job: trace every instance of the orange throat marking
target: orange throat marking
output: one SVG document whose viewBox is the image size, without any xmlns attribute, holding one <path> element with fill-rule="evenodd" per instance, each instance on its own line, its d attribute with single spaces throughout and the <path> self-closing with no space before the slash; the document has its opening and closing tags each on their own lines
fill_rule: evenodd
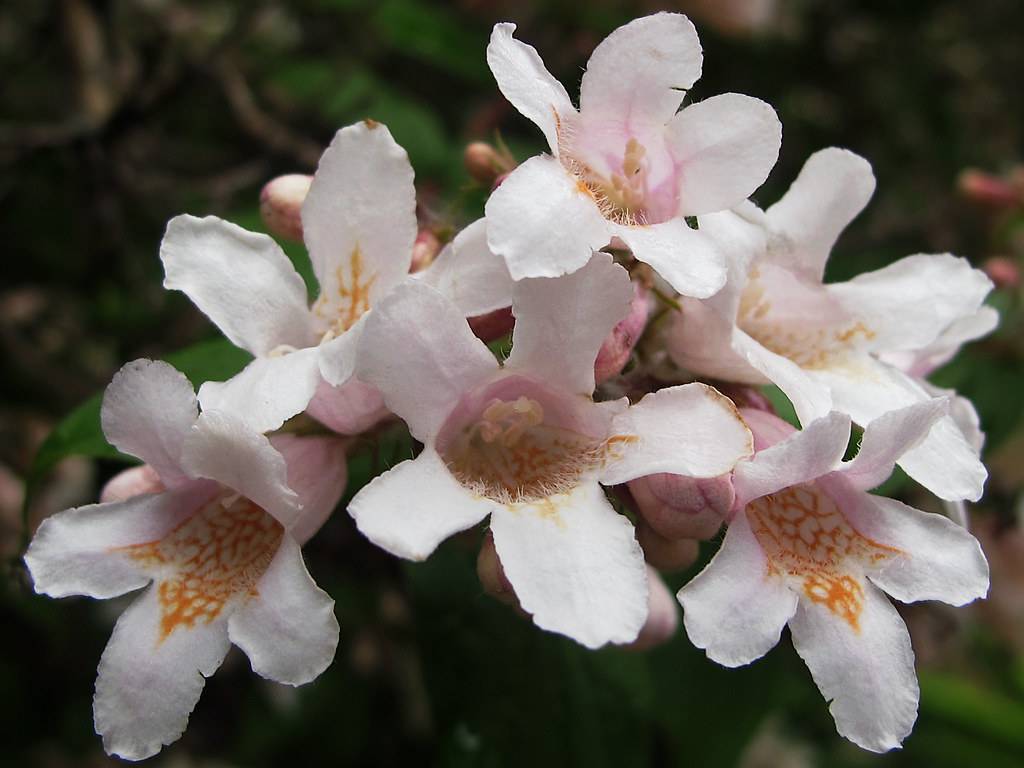
<svg viewBox="0 0 1024 768">
<path fill-rule="evenodd" d="M 158 646 L 180 627 L 192 630 L 199 622 L 209 624 L 219 617 L 230 600 L 247 599 L 258 595 L 254 585 L 265 572 L 278 549 L 284 533 L 282 526 L 264 510 L 245 498 L 219 496 L 157 541 L 115 548 L 154 573 L 161 612 Z"/>
<path fill-rule="evenodd" d="M 335 299 L 326 290 L 314 304 L 313 310 L 316 315 L 330 321 L 329 337 L 337 336 L 351 328 L 370 308 L 370 291 L 377 277 L 376 273 L 368 275 L 364 274 L 365 267 L 360 245 L 357 243 L 349 256 L 347 273 L 344 263 L 334 271 L 337 282 Z"/>
<path fill-rule="evenodd" d="M 878 543 L 862 535 L 851 526 L 834 500 L 817 487 L 805 484 L 791 487 L 747 504 L 746 513 L 752 529 L 768 559 L 770 573 L 781 575 L 799 583 L 805 597 L 815 603 L 823 605 L 836 616 L 846 621 L 856 634 L 860 632 L 860 618 L 864 605 L 863 569 L 899 554 L 901 550 Z"/>
</svg>

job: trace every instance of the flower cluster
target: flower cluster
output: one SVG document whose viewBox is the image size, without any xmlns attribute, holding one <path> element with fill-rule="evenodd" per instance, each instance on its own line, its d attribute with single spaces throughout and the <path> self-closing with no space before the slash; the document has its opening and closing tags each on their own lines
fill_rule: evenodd
<svg viewBox="0 0 1024 768">
<path fill-rule="evenodd" d="M 212 217 L 179 216 L 169 223 L 161 249 L 167 288 L 183 291 L 253 361 L 231 380 L 193 386 L 167 364 L 140 359 L 122 368 L 106 391 L 101 418 L 109 442 L 145 463 L 111 481 L 100 504 L 64 511 L 42 523 L 25 557 L 39 593 L 107 598 L 143 589 L 121 618 L 99 663 L 94 719 L 108 751 L 130 759 L 149 757 L 180 736 L 204 684 L 234 642 L 260 675 L 295 686 L 311 681 L 330 664 L 339 636 L 332 602 L 307 573 L 300 548 L 325 522 L 343 495 L 350 437 L 401 419 L 422 450 L 360 488 L 346 510 L 367 540 L 398 557 L 422 561 L 447 537 L 488 521 L 478 566 L 485 589 L 516 604 L 537 626 L 594 648 L 610 643 L 646 647 L 676 631 L 677 609 L 656 572 L 692 564 L 700 540 L 727 529 L 717 555 L 678 595 L 689 639 L 720 665 L 746 665 L 773 648 L 786 625 L 844 736 L 873 752 L 897 748 L 916 720 L 918 689 L 907 628 L 883 592 L 900 601 L 939 600 L 958 606 L 987 594 L 989 569 L 978 544 L 963 525 L 963 503 L 982 494 L 981 434 L 972 404 L 924 378 L 998 320 L 983 303 L 992 283 L 960 257 L 916 254 L 842 284 L 823 282 L 831 246 L 872 195 L 875 180 L 866 160 L 838 148 L 815 153 L 782 199 L 763 211 L 747 198 L 767 179 L 780 151 L 782 128 L 772 107 L 753 97 L 726 93 L 682 106 L 703 61 L 696 30 L 682 14 L 659 13 L 624 25 L 597 46 L 582 78 L 578 108 L 510 23 L 495 26 L 486 55 L 502 94 L 541 129 L 550 151 L 519 164 L 482 154 L 498 178 L 481 219 L 468 225 L 438 253 L 417 223 L 413 169 L 385 126 L 369 120 L 338 131 L 312 178 L 286 177 L 267 185 L 262 203 L 270 229 L 304 241 L 319 285 L 316 300 L 275 240 Z M 872 493 L 897 465 L 945 502 L 957 522 Z M 802 429 L 779 419 L 756 388 L 772 383 L 790 399 Z M 510 332 L 511 353 L 501 360 L 486 343 Z M 856 456 L 846 461 L 853 423 L 864 431 Z M 297 417 L 318 429 L 288 429 Z"/>
</svg>

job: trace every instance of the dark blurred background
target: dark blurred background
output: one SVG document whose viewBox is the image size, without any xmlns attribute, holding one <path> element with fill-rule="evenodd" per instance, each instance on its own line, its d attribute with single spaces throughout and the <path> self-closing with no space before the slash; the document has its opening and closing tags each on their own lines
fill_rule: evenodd
<svg viewBox="0 0 1024 768">
<path fill-rule="evenodd" d="M 1024 379 L 1020 273 L 1024 253 L 1022 100 L 1024 5 L 1017 0 L 892 2 L 888 0 L 722 0 L 549 2 L 306 0 L 295 2 L 7 0 L 0 9 L 0 227 L 4 247 L 0 302 L 0 548 L 7 566 L 0 584 L 0 766 L 100 766 L 110 764 L 92 730 L 91 697 L 96 664 L 122 602 L 54 601 L 34 596 L 18 559 L 25 533 L 21 510 L 35 451 L 56 423 L 104 386 L 122 362 L 141 356 L 162 357 L 214 335 L 210 324 L 180 295 L 162 290 L 158 246 L 166 220 L 176 213 L 216 214 L 259 230 L 259 187 L 276 174 L 311 171 L 336 128 L 369 116 L 388 125 L 415 165 L 423 225 L 444 231 L 480 216 L 486 193 L 462 168 L 465 143 L 500 135 L 520 160 L 542 149 L 540 133 L 503 101 L 484 62 L 484 50 L 493 22 L 512 19 L 573 97 L 590 51 L 614 27 L 658 8 L 691 13 L 705 49 L 704 73 L 691 98 L 735 90 L 773 103 L 785 127 L 780 163 L 754 200 L 770 204 L 785 190 L 810 152 L 829 145 L 846 146 L 871 160 L 880 184 L 873 201 L 836 247 L 829 277 L 841 280 L 911 253 L 952 251 L 987 269 L 999 285 L 991 301 L 1003 314 L 1002 328 L 938 373 L 935 380 L 974 399 L 990 438 L 985 450 L 992 474 L 986 498 L 971 514 L 994 570 L 991 599 L 961 611 L 930 605 L 907 608 L 924 693 L 917 727 L 901 752 L 873 757 L 837 737 L 826 706 L 787 640 L 751 668 L 724 671 L 679 637 L 654 653 L 587 652 L 565 639 L 541 633 L 483 594 L 473 571 L 479 531 L 447 542 L 427 564 L 402 565 L 362 541 L 344 514 L 331 521 L 306 549 L 311 573 L 335 598 L 343 635 L 335 663 L 317 682 L 297 691 L 260 681 L 236 650 L 209 684 L 184 738 L 151 762 L 163 766 L 765 766 L 1024 766 L 1024 539 L 1018 521 L 1024 474 Z M 36 478 L 28 529 L 54 510 L 90 501 L 119 464 L 70 455 Z M 896 492 L 910 503 L 934 510 L 935 501 L 906 484 Z M 355 462 L 354 486 L 373 469 Z M 676 587 L 693 572 L 670 576 Z"/>
</svg>

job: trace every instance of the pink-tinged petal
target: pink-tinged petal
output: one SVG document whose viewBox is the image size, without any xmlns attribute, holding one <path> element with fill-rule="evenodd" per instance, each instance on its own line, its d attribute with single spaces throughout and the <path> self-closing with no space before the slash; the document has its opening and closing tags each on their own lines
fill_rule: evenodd
<svg viewBox="0 0 1024 768">
<path fill-rule="evenodd" d="M 553 153 L 557 156 L 559 143 L 559 122 L 575 114 L 575 110 L 564 87 L 549 73 L 535 48 L 512 37 L 517 25 L 510 23 L 499 23 L 494 26 L 486 52 L 487 61 L 502 94 L 518 111 L 537 125 L 543 132 Z"/>
<path fill-rule="evenodd" d="M 339 438 L 324 436 L 311 436 L 305 437 L 289 434 L 279 434 L 270 438 L 271 445 L 284 457 L 287 467 L 288 485 L 297 491 L 301 514 L 289 533 L 300 546 L 306 543 L 323 525 L 337 506 L 345 490 L 347 479 L 346 443 Z"/>
<path fill-rule="evenodd" d="M 557 278 L 524 279 L 515 284 L 513 291 L 513 312 L 515 316 L 512 351 L 506 363 L 506 368 L 520 370 L 555 387 L 590 396 L 595 388 L 594 366 L 598 351 L 607 335 L 629 311 L 632 291 L 628 273 L 606 253 L 595 253 L 588 264 L 572 274 Z"/>
<path fill-rule="evenodd" d="M 763 450 L 759 450 L 751 459 L 738 465 L 733 477 L 739 506 L 788 487 L 811 481 L 830 473 L 839 467 L 848 444 L 850 433 L 850 418 L 845 414 L 835 412 L 811 422 L 801 430 Z M 756 435 L 757 424 L 750 424 Z"/>
<path fill-rule="evenodd" d="M 628 646 L 628 650 L 648 650 L 668 642 L 677 633 L 679 626 L 679 606 L 656 569 L 647 565 L 648 585 L 648 616 L 636 640 Z"/>
<path fill-rule="evenodd" d="M 181 468 L 182 443 L 198 416 L 197 400 L 191 384 L 186 377 L 172 366 L 161 361 L 141 359 L 126 363 L 115 375 L 105 391 L 101 411 L 101 424 L 107 440 L 121 452 L 135 456 L 152 466 L 167 487 L 178 485 L 187 480 Z"/>
<path fill-rule="evenodd" d="M 101 490 L 99 500 L 101 504 L 124 501 L 139 495 L 164 492 L 166 488 L 153 468 L 147 464 L 141 464 L 121 471 L 107 482 Z"/>
<path fill-rule="evenodd" d="M 869 330 L 868 343 L 872 350 L 913 350 L 931 345 L 955 322 L 975 315 L 993 285 L 983 271 L 972 268 L 966 260 L 949 255 L 919 255 L 906 257 L 879 270 L 862 274 L 847 282 L 827 285 L 827 290 L 851 316 L 860 317 Z"/>
<path fill-rule="evenodd" d="M 319 676 L 330 664 L 334 657 L 339 635 L 339 626 L 334 613 L 334 602 L 329 595 L 317 586 L 307 571 L 298 542 L 285 535 L 277 552 L 255 587 L 256 594 L 245 601 L 228 619 L 228 636 L 249 658 L 254 672 L 266 678 L 294 686 L 306 684 Z"/>
<path fill-rule="evenodd" d="M 413 436 L 422 442 L 428 442 L 444 421 L 462 393 L 476 387 L 498 370 L 498 363 L 484 344 L 474 337 L 460 311 L 433 288 L 411 280 L 397 289 L 368 316 L 360 344 L 358 375 L 364 382 L 379 389 L 388 408 L 406 421 Z"/>
<path fill-rule="evenodd" d="M 771 351 L 739 329 L 734 329 L 732 341 L 733 349 L 769 381 L 777 385 L 790 400 L 801 423 L 806 424 L 832 411 L 833 404 L 830 389 L 808 373 L 793 361 Z"/>
<path fill-rule="evenodd" d="M 832 247 L 843 230 L 867 204 L 875 188 L 875 180 L 870 164 L 863 158 L 847 150 L 836 148 L 827 148 L 812 155 L 805 163 L 799 175 L 782 199 L 768 209 L 767 214 L 773 239 L 767 255 L 770 260 L 814 280 L 820 281 Z"/>
<path fill-rule="evenodd" d="M 394 555 L 412 560 L 425 560 L 441 542 L 453 534 L 472 527 L 481 521 L 495 505 L 483 497 L 476 495 L 459 484 L 436 451 L 428 447 L 416 459 L 403 462 L 372 480 L 349 503 L 348 510 L 360 530 L 370 541 Z"/>
<path fill-rule="evenodd" d="M 535 156 L 517 167 L 491 195 L 485 206 L 488 248 L 504 258 L 511 276 L 516 281 L 529 277 L 555 277 L 578 270 L 590 260 L 592 252 L 610 243 L 610 229 L 589 189 L 575 178 L 551 156 Z"/>
<path fill-rule="evenodd" d="M 684 626 L 692 644 L 705 650 L 711 660 L 728 667 L 738 667 L 758 659 L 778 643 L 783 628 L 796 611 L 798 599 L 795 593 L 787 587 L 783 578 L 773 571 L 744 514 L 739 514 L 729 526 L 722 546 L 705 569 L 679 591 L 678 598 L 683 607 Z"/>
<path fill-rule="evenodd" d="M 691 477 L 715 477 L 731 471 L 738 461 L 751 455 L 753 448 L 752 436 L 733 403 L 710 386 L 699 383 L 664 388 L 648 395 L 612 420 L 609 454 L 600 480 L 606 484 L 618 484 L 641 476 L 664 472 Z"/>
<path fill-rule="evenodd" d="M 978 448 L 972 445 L 952 417 L 945 417 L 938 420 L 927 437 L 900 458 L 899 465 L 909 476 L 944 500 L 949 501 L 969 500 L 976 501 L 981 498 L 988 473 L 978 454 Z"/>
<path fill-rule="evenodd" d="M 311 347 L 272 357 L 255 358 L 239 373 L 225 382 L 207 381 L 199 388 L 199 401 L 204 411 L 215 410 L 229 412 L 241 418 L 256 432 L 265 432 L 277 429 L 287 420 L 304 410 L 315 392 L 320 379 L 317 347 Z"/>
<path fill-rule="evenodd" d="M 668 139 L 679 170 L 679 214 L 686 216 L 706 214 L 730 208 L 744 200 L 765 181 L 776 162 L 781 144 L 782 126 L 773 108 L 759 99 L 734 93 L 728 93 L 715 96 L 685 108 L 668 123 Z"/>
<path fill-rule="evenodd" d="M 289 530 L 299 519 L 299 502 L 297 494 L 289 487 L 285 459 L 271 444 L 268 438 L 249 427 L 240 417 L 225 412 L 207 411 L 202 414 L 187 438 L 183 450 L 183 467 L 193 477 L 214 480 L 236 491 L 270 514 Z"/>
<path fill-rule="evenodd" d="M 951 360 L 963 345 L 987 335 L 997 327 L 1000 319 L 998 311 L 989 306 L 982 306 L 971 316 L 962 318 L 949 325 L 934 342 L 920 349 L 914 350 L 879 351 L 879 358 L 914 377 L 924 377 Z"/>
<path fill-rule="evenodd" d="M 623 145 L 633 129 L 664 125 L 677 111 L 686 93 L 701 76 L 702 52 L 696 29 L 685 15 L 674 13 L 657 13 L 633 21 L 612 31 L 593 51 L 582 79 L 580 91 L 580 112 L 586 118 L 612 118 L 622 123 Z"/>
<path fill-rule="evenodd" d="M 618 226 L 614 229 L 615 235 L 627 245 L 637 259 L 650 265 L 680 294 L 697 298 L 706 298 L 714 295 L 725 285 L 727 274 L 726 263 L 714 240 L 700 231 L 690 228 L 682 218 L 676 218 L 668 221 L 652 225 Z"/>
<path fill-rule="evenodd" d="M 911 730 L 916 717 L 919 693 L 910 638 L 903 620 L 885 597 L 873 585 L 864 583 L 864 605 L 856 630 L 846 621 L 832 613 L 825 604 L 801 599 L 796 615 L 789 622 L 794 647 L 807 665 L 835 720 L 838 732 L 861 747 L 874 752 L 884 752 L 898 747 Z"/>
<path fill-rule="evenodd" d="M 356 368 L 359 342 L 363 329 L 369 316 L 368 312 L 361 315 L 350 328 L 346 329 L 334 338 L 321 342 L 318 348 L 320 374 L 329 385 L 337 387 L 342 386 L 352 380 Z"/>
<path fill-rule="evenodd" d="M 862 490 L 869 490 L 876 487 L 889 478 L 897 461 L 927 436 L 935 422 L 947 414 L 949 403 L 945 398 L 935 398 L 886 413 L 869 423 L 865 430 L 857 455 L 850 461 L 845 463 L 840 470 L 847 481 Z"/>
<path fill-rule="evenodd" d="M 328 327 L 340 323 L 342 330 L 350 326 L 408 274 L 418 228 L 415 211 L 414 174 L 406 153 L 394 140 L 386 126 L 369 120 L 340 129 L 322 157 L 302 209 L 304 239 L 320 286 L 320 295 L 314 310 Z"/>
<path fill-rule="evenodd" d="M 182 214 L 169 222 L 160 250 L 165 272 L 164 287 L 183 291 L 203 313 L 207 315 L 234 344 L 256 355 L 264 355 L 281 345 L 305 347 L 313 340 L 305 284 L 277 243 L 267 235 L 254 233 L 215 217 L 198 218 Z"/>
<path fill-rule="evenodd" d="M 614 511 L 597 482 L 584 482 L 572 491 L 537 502 L 496 508 L 491 517 L 491 529 L 500 561 L 523 609 L 531 614 L 537 627 L 568 636 L 591 649 L 610 643 L 628 643 L 635 640 L 648 615 L 648 585 L 643 555 L 628 519 Z"/>
<path fill-rule="evenodd" d="M 650 295 L 647 288 L 641 282 L 632 282 L 633 296 L 627 316 L 618 322 L 604 340 L 597 354 L 594 367 L 595 381 L 599 384 L 620 374 L 630 359 L 634 349 L 646 327 L 651 304 Z"/>
<path fill-rule="evenodd" d="M 389 412 L 385 406 L 383 396 L 377 388 L 364 383 L 354 377 L 340 387 L 333 387 L 325 381 L 321 381 L 313 398 L 307 407 L 307 413 L 326 427 L 340 434 L 347 435 L 356 435 L 366 431 L 388 416 Z"/>
<path fill-rule="evenodd" d="M 491 251 L 487 244 L 486 219 L 479 219 L 463 229 L 428 268 L 418 274 L 419 279 L 434 287 L 460 308 L 466 317 L 479 316 L 511 305 L 513 282 L 504 260 Z"/>
<path fill-rule="evenodd" d="M 171 744 L 181 736 L 205 685 L 205 678 L 211 676 L 221 664 L 230 646 L 225 620 L 221 618 L 210 623 L 198 622 L 190 629 L 175 631 L 165 637 L 161 635 L 161 607 L 158 589 L 154 586 L 146 590 L 122 615 L 100 660 L 94 700 L 94 720 L 107 752 L 129 760 L 141 760 L 156 754 L 165 745 Z"/>
<path fill-rule="evenodd" d="M 655 533 L 668 540 L 691 539 L 708 539 L 716 534 L 732 510 L 735 497 L 731 473 L 713 478 L 694 478 L 664 473 L 659 473 L 645 476 L 629 481 L 628 485 L 639 514 Z"/>
<path fill-rule="evenodd" d="M 38 529 L 25 555 L 25 562 L 33 578 L 35 591 L 52 597 L 86 595 L 101 599 L 113 597 L 145 586 L 150 579 L 136 561 L 124 554 L 124 548 L 157 540 L 191 515 L 215 494 L 218 488 L 212 483 L 193 482 L 162 493 L 140 495 L 128 500 L 91 505 L 63 511 L 44 520 Z"/>
</svg>

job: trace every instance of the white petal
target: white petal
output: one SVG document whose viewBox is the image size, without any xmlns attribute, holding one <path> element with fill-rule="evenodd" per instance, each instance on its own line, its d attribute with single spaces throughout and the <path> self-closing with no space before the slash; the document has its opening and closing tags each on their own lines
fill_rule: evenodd
<svg viewBox="0 0 1024 768">
<path fill-rule="evenodd" d="M 462 393 L 480 384 L 498 370 L 498 364 L 486 346 L 473 335 L 461 312 L 434 289 L 411 279 L 397 289 L 368 316 L 359 349 L 358 378 L 380 390 L 389 409 L 406 421 L 413 436 L 426 443 L 436 432 Z"/>
<path fill-rule="evenodd" d="M 783 628 L 796 611 L 798 599 L 796 594 L 787 587 L 783 578 L 772 571 L 766 557 L 750 527 L 746 514 L 740 512 L 729 526 L 722 546 L 705 569 L 679 591 L 678 598 L 684 609 L 684 626 L 692 644 L 705 650 L 709 658 L 727 667 L 738 667 L 758 659 L 778 643 Z"/>
<path fill-rule="evenodd" d="M 934 343 L 954 322 L 975 316 L 993 284 L 984 273 L 971 267 L 965 259 L 943 254 L 909 256 L 878 270 L 862 274 L 847 282 L 827 285 L 827 289 L 851 315 L 861 317 L 871 333 L 869 340 L 870 348 L 878 351 L 919 349 Z"/>
<path fill-rule="evenodd" d="M 763 183 L 777 160 L 781 144 L 782 126 L 773 108 L 759 99 L 734 93 L 728 93 L 715 96 L 685 108 L 672 119 L 667 126 L 668 140 L 680 169 L 679 212 L 685 216 L 705 214 L 730 208 L 744 200 Z"/>
<path fill-rule="evenodd" d="M 453 477 L 436 451 L 428 447 L 416 459 L 403 462 L 373 479 L 349 503 L 348 510 L 362 533 L 375 544 L 395 555 L 412 560 L 424 560 L 432 553 L 439 543 L 453 534 L 474 526 L 487 515 L 495 504 L 467 490 Z"/>
<path fill-rule="evenodd" d="M 121 452 L 135 456 L 153 467 L 165 485 L 174 486 L 187 480 L 180 467 L 182 442 L 198 416 L 198 407 L 193 387 L 185 376 L 170 365 L 161 361 L 139 359 L 126 364 L 117 372 L 105 391 L 101 411 L 102 429 L 108 441 Z"/>
<path fill-rule="evenodd" d="M 697 298 L 706 298 L 714 295 L 725 285 L 727 274 L 726 262 L 715 241 L 700 231 L 690 228 L 682 218 L 676 218 L 659 224 L 615 227 L 614 234 L 627 245 L 637 259 L 650 265 L 680 294 Z"/>
<path fill-rule="evenodd" d="M 256 355 L 263 355 L 284 344 L 302 348 L 311 342 L 311 333 L 306 286 L 280 247 L 268 235 L 253 233 L 215 217 L 198 218 L 182 214 L 169 222 L 160 250 L 165 272 L 164 288 L 182 290 L 221 330 L 234 344 Z"/>
<path fill-rule="evenodd" d="M 488 245 L 492 251 L 504 257 L 510 274 L 515 281 L 530 277 L 554 277 L 575 271 L 587 263 L 594 251 L 608 245 L 610 238 L 609 225 L 601 214 L 592 193 L 553 158 L 545 155 L 531 158 L 515 169 L 490 196 L 485 206 Z"/>
<path fill-rule="evenodd" d="M 502 94 L 519 112 L 532 121 L 542 130 L 553 153 L 558 154 L 558 131 L 559 121 L 575 113 L 574 109 L 565 88 L 549 73 L 536 49 L 513 38 L 516 25 L 511 23 L 499 23 L 494 26 L 486 52 L 487 61 Z"/>
<path fill-rule="evenodd" d="M 532 614 L 535 625 L 570 637 L 592 649 L 608 643 L 627 643 L 635 640 L 647 617 L 647 579 L 643 556 L 628 519 L 614 511 L 596 482 L 584 482 L 569 494 L 551 497 L 535 504 L 495 509 L 490 522 L 499 559 L 523 609 Z"/>
<path fill-rule="evenodd" d="M 557 388 L 589 396 L 595 387 L 594 364 L 601 345 L 618 322 L 628 314 L 633 294 L 628 273 L 606 253 L 595 253 L 588 264 L 574 273 L 562 277 L 525 279 L 515 284 L 513 292 L 513 313 L 515 317 L 512 351 L 506 363 L 507 369 L 519 369 Z"/>
<path fill-rule="evenodd" d="M 948 326 L 934 342 L 918 350 L 880 351 L 879 357 L 884 361 L 915 377 L 924 377 L 953 358 L 963 344 L 976 340 L 988 334 L 996 328 L 1000 320 L 999 313 L 991 306 L 982 306 L 972 315 L 959 319 Z"/>
<path fill-rule="evenodd" d="M 839 733 L 865 749 L 875 752 L 883 752 L 897 747 L 910 732 L 916 717 L 919 693 L 909 635 L 902 619 L 885 597 L 873 585 L 865 584 L 864 607 L 860 615 L 858 631 L 829 611 L 825 605 L 802 599 L 795 616 L 789 622 L 794 646 L 807 665 L 818 687 L 830 706 Z"/>
<path fill-rule="evenodd" d="M 848 444 L 850 433 L 850 418 L 845 414 L 835 412 L 811 422 L 807 426 L 768 448 L 758 451 L 753 458 L 738 465 L 734 474 L 734 485 L 740 505 L 783 489 L 819 478 L 835 470 L 840 464 Z"/>
<path fill-rule="evenodd" d="M 230 646 L 224 618 L 208 623 L 198 622 L 193 629 L 175 631 L 161 640 L 158 591 L 155 586 L 150 588 L 125 611 L 118 621 L 100 661 L 94 701 L 95 728 L 102 737 L 107 752 L 133 761 L 152 756 L 181 736 L 208 677 L 219 667 Z"/>
<path fill-rule="evenodd" d="M 277 430 L 287 420 L 304 410 L 315 392 L 320 379 L 318 360 L 319 352 L 315 346 L 278 356 L 255 358 L 240 372 L 225 382 L 208 381 L 202 384 L 199 391 L 199 401 L 204 411 L 217 410 L 231 413 L 239 417 L 252 429 L 258 432 Z"/>
<path fill-rule="evenodd" d="M 317 586 L 306 569 L 299 545 L 287 534 L 272 561 L 256 585 L 257 594 L 249 599 L 228 618 L 229 639 L 246 653 L 256 673 L 271 680 L 296 686 L 310 682 L 325 670 L 333 660 L 339 637 L 339 626 L 334 614 L 334 602 L 329 595 Z"/>
<path fill-rule="evenodd" d="M 342 386 L 352 380 L 357 363 L 359 340 L 370 313 L 368 310 L 349 328 L 336 337 L 323 342 L 319 346 L 319 363 L 320 373 L 325 381 L 332 386 Z"/>
<path fill-rule="evenodd" d="M 337 506 L 344 492 L 347 481 L 347 470 L 345 441 L 330 436 L 300 436 L 288 434 L 279 434 L 270 438 L 271 445 L 285 458 L 289 486 L 297 492 L 302 513 L 289 533 L 301 546 L 318 531 Z"/>
<path fill-rule="evenodd" d="M 605 38 L 594 50 L 582 79 L 580 93 L 580 110 L 583 117 L 601 116 L 619 117 L 624 121 L 641 122 L 643 126 L 664 124 L 675 114 L 686 92 L 701 76 L 702 52 L 696 30 L 685 15 L 673 13 L 658 13 L 637 19 L 618 28 Z"/>
<path fill-rule="evenodd" d="M 428 268 L 417 275 L 419 279 L 432 286 L 458 306 L 466 317 L 482 315 L 495 310 L 510 306 L 513 283 L 504 260 L 491 251 L 487 244 L 486 219 L 479 219 L 463 229 Z"/>
<path fill-rule="evenodd" d="M 650 474 L 667 473 L 692 477 L 715 477 L 730 472 L 739 460 L 751 455 L 753 449 L 752 436 L 732 402 L 712 387 L 698 383 L 662 389 L 648 395 L 612 420 L 612 441 L 621 436 L 626 438 L 612 447 L 600 481 L 606 484 L 616 484 Z"/>
<path fill-rule="evenodd" d="M 100 599 L 113 597 L 143 587 L 150 579 L 134 560 L 124 554 L 121 548 L 158 540 L 204 504 L 218 490 L 212 483 L 192 482 L 179 488 L 160 493 L 142 495 L 123 501 L 91 505 L 63 511 L 44 520 L 38 529 L 25 555 L 25 561 L 33 578 L 35 591 L 54 597 L 85 595 Z"/>
<path fill-rule="evenodd" d="M 240 493 L 277 519 L 286 529 L 295 524 L 299 514 L 298 497 L 288 485 L 286 461 L 265 436 L 251 429 L 238 417 L 224 412 L 208 411 L 202 414 L 187 438 L 183 450 L 183 466 L 191 476 L 214 480 Z"/>
<path fill-rule="evenodd" d="M 357 435 L 367 430 L 388 416 L 390 412 L 385 407 L 383 397 L 378 389 L 353 377 L 340 387 L 333 387 L 325 381 L 321 381 L 316 393 L 307 407 L 307 414 L 331 430 L 344 435 Z"/>
<path fill-rule="evenodd" d="M 354 321 L 405 277 L 409 269 L 417 229 L 414 175 L 406 153 L 394 140 L 386 126 L 368 120 L 339 130 L 321 159 L 302 207 L 303 236 L 321 289 L 316 310 L 332 317 L 337 313 Z"/>
<path fill-rule="evenodd" d="M 828 148 L 817 152 L 809 158 L 786 194 L 767 211 L 773 238 L 768 257 L 777 263 L 815 280 L 821 279 L 832 247 L 843 230 L 867 204 L 875 188 L 875 180 L 870 164 L 862 157 L 843 149 Z"/>
<path fill-rule="evenodd" d="M 852 460 L 844 464 L 841 470 L 845 478 L 857 488 L 869 490 L 879 485 L 889 478 L 897 461 L 909 450 L 921 442 L 937 420 L 948 413 L 949 402 L 944 398 L 937 398 L 886 413 L 869 423 L 857 454 Z"/>
</svg>

